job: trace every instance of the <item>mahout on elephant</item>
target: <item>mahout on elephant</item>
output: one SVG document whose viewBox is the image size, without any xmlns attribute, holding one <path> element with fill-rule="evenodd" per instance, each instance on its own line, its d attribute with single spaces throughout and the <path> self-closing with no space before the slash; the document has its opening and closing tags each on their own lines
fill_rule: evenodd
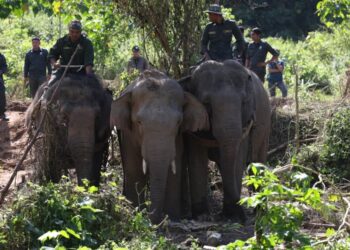
<svg viewBox="0 0 350 250">
<path fill-rule="evenodd" d="M 270 108 L 268 96 L 259 78 L 252 72 L 234 60 L 228 60 L 223 62 L 207 61 L 197 67 L 192 74 L 191 78 L 184 78 L 181 84 L 185 90 L 193 94 L 206 107 L 210 122 L 210 133 L 189 133 L 186 137 L 187 151 L 192 209 L 192 215 L 195 217 L 208 212 L 207 188 L 208 182 L 208 159 L 217 163 L 223 182 L 223 215 L 244 222 L 245 215 L 242 207 L 238 204 L 241 194 L 243 172 L 248 162 L 266 162 L 270 121 Z M 212 142 L 207 144 L 208 140 Z"/>
<path fill-rule="evenodd" d="M 79 185 L 84 185 L 83 180 L 87 179 L 90 185 L 98 186 L 100 181 L 100 174 L 101 166 L 105 164 L 104 157 L 108 150 L 108 139 L 110 135 L 110 129 L 109 124 L 112 96 L 110 92 L 103 87 L 100 79 L 96 76 L 86 76 L 69 74 L 69 75 L 53 85 L 49 86 L 45 84 L 40 87 L 35 96 L 26 113 L 26 125 L 31 135 L 38 129 L 42 117 L 45 117 L 41 131 L 41 139 L 38 139 L 35 148 L 36 154 L 40 160 L 36 171 L 39 178 L 49 181 L 58 182 L 61 178 L 62 174 L 67 172 L 68 168 L 75 168 Z"/>
<path fill-rule="evenodd" d="M 123 91 L 118 99 L 113 102 L 111 110 L 111 125 L 115 125 L 120 132 L 120 145 L 124 175 L 124 194 L 135 206 L 144 204 L 145 191 L 148 184 L 150 189 L 150 218 L 153 223 L 159 223 L 167 213 L 172 220 L 181 218 L 182 188 L 185 174 L 182 169 L 182 156 L 183 152 L 182 131 L 194 131 L 208 129 L 208 117 L 204 106 L 194 98 L 191 94 L 184 92 L 179 83 L 157 70 L 146 70 L 131 84 Z"/>
</svg>

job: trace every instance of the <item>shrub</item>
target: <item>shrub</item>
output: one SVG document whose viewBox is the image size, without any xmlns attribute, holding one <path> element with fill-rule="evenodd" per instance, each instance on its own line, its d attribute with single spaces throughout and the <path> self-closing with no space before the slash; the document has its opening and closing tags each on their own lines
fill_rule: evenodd
<svg viewBox="0 0 350 250">
<path fill-rule="evenodd" d="M 157 238 L 154 228 L 143 211 L 133 209 L 128 201 L 120 193 L 117 183 L 113 182 L 104 185 L 99 189 L 95 187 L 77 187 L 65 178 L 61 183 L 57 184 L 50 183 L 45 186 L 30 184 L 16 198 L 11 209 L 2 212 L 0 223 L 0 239 L 1 249 L 28 249 L 43 247 L 56 247 L 60 249 L 86 247 L 80 249 L 111 249 L 119 247 L 130 247 L 138 249 L 153 247 L 160 249 L 168 249 L 172 246 L 163 238 Z"/>
</svg>

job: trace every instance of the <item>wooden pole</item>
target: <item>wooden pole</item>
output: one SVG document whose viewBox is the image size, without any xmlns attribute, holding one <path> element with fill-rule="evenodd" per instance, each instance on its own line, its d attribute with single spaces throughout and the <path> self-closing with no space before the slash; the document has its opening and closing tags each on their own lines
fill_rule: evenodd
<svg viewBox="0 0 350 250">
<path fill-rule="evenodd" d="M 299 110 L 299 100 L 298 96 L 299 84 L 298 66 L 295 64 L 293 65 L 295 76 L 295 109 L 296 117 L 295 132 L 296 150 L 296 152 L 299 152 L 300 146 L 300 129 Z"/>
</svg>

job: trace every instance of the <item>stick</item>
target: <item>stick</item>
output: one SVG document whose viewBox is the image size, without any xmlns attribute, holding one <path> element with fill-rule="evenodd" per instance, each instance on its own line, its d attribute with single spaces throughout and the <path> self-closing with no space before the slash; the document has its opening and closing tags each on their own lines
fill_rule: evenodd
<svg viewBox="0 0 350 250">
<path fill-rule="evenodd" d="M 286 147 L 291 143 L 297 142 L 296 141 L 296 139 L 292 139 L 294 140 L 291 140 L 282 144 L 275 148 L 269 151 L 268 152 L 268 156 L 269 156 L 279 151 L 280 150 L 284 149 Z M 299 140 L 299 143 L 312 142 L 317 140 L 317 138 L 306 138 L 308 139 Z"/>
<path fill-rule="evenodd" d="M 10 187 L 17 173 L 21 167 L 28 154 L 35 142 L 39 134 L 47 114 L 47 110 L 46 109 L 39 123 L 37 130 L 34 135 L 28 146 L 26 148 L 20 160 L 16 165 L 10 178 L 5 187 L 1 190 L 0 203 L 0 208 L 3 203 Z M 63 73 L 56 86 L 52 85 L 55 87 L 53 94 L 47 104 L 48 105 L 52 104 L 51 103 L 54 99 L 57 93 L 58 88 L 66 74 L 68 69 L 72 62 L 80 46 L 81 45 L 78 45 L 75 50 L 71 57 L 69 62 Z"/>
<path fill-rule="evenodd" d="M 294 64 L 295 81 L 295 103 L 296 121 L 296 130 L 295 134 L 296 146 L 296 152 L 299 152 L 300 146 L 300 134 L 299 129 L 300 131 L 299 122 L 299 107 L 298 90 L 299 80 L 298 71 L 298 67 Z"/>
</svg>

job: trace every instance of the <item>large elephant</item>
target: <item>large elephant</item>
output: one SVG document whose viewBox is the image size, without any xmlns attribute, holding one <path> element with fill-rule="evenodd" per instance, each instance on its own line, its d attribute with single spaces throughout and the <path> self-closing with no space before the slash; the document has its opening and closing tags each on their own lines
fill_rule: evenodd
<svg viewBox="0 0 350 250">
<path fill-rule="evenodd" d="M 48 167 L 48 169 L 44 174 L 47 179 L 55 182 L 59 181 L 65 169 L 72 168 L 76 169 L 79 186 L 83 184 L 83 179 L 87 179 L 91 185 L 99 186 L 101 165 L 104 163 L 104 156 L 108 149 L 108 139 L 110 135 L 110 129 L 109 124 L 112 95 L 102 87 L 100 80 L 96 77 L 76 76 L 72 75 L 63 79 L 55 92 L 55 84 L 49 88 L 46 84 L 41 86 L 26 113 L 26 123 L 27 127 L 32 133 L 36 130 L 43 115 L 46 111 L 46 118 L 44 121 L 44 125 L 41 129 L 44 136 L 44 145 L 41 144 L 36 148 L 40 159 L 44 159 L 44 164 L 50 166 L 40 166 L 43 168 Z"/>
<path fill-rule="evenodd" d="M 228 60 L 223 62 L 208 61 L 202 64 L 194 71 L 190 80 L 182 83 L 185 89 L 194 94 L 204 105 L 207 109 L 209 116 L 211 128 L 211 132 L 204 136 L 216 142 L 207 144 L 203 138 L 203 134 L 189 134 L 187 139 L 188 143 L 189 170 L 192 208 L 193 217 L 208 212 L 207 198 L 208 158 L 217 163 L 222 177 L 224 197 L 223 202 L 223 215 L 242 221 L 246 220 L 242 207 L 237 204 L 240 198 L 243 172 L 247 162 L 266 162 L 270 121 L 270 108 L 268 96 L 261 82 L 255 74 L 233 60 Z"/>
<path fill-rule="evenodd" d="M 181 214 L 181 209 L 182 163 L 182 131 L 194 131 L 206 129 L 209 125 L 208 117 L 204 106 L 194 98 L 191 94 L 184 92 L 178 82 L 169 78 L 158 70 L 147 70 L 126 89 L 117 100 L 113 102 L 111 112 L 111 125 L 115 125 L 121 132 L 121 151 L 124 174 L 124 195 L 135 205 L 142 205 L 144 201 L 144 191 L 149 181 L 151 206 L 150 216 L 152 223 L 158 223 L 166 213 L 173 219 L 178 219 Z"/>
</svg>

